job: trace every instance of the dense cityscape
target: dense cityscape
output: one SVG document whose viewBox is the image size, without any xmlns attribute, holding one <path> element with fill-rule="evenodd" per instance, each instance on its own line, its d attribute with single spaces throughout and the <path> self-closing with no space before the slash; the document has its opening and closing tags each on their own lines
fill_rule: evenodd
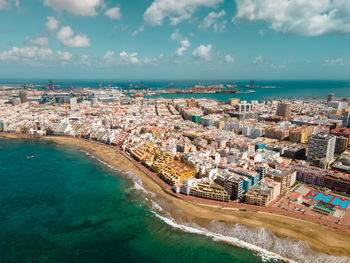
<svg viewBox="0 0 350 263">
<path fill-rule="evenodd" d="M 348 98 L 339 98 L 330 93 L 327 98 L 301 98 L 242 101 L 236 97 L 224 103 L 213 99 L 174 99 L 150 98 L 125 95 L 119 87 L 109 87 L 97 89 L 87 88 L 67 91 L 39 90 L 32 88 L 9 87 L 3 86 L 0 92 L 0 131 L 4 134 L 20 134 L 24 136 L 66 136 L 99 142 L 109 145 L 126 156 L 172 194 L 196 202 L 236 207 L 242 210 L 253 209 L 290 216 L 320 223 L 341 232 L 349 233 L 350 221 L 350 152 L 348 148 L 350 141 L 350 110 Z"/>
</svg>

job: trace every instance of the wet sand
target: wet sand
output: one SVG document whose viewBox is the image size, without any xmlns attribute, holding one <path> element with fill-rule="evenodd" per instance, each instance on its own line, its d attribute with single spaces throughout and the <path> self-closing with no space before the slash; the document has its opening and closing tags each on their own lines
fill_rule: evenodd
<svg viewBox="0 0 350 263">
<path fill-rule="evenodd" d="M 350 257 L 350 235 L 331 231 L 325 227 L 318 224 L 285 216 L 268 213 L 252 211 L 240 211 L 234 208 L 224 208 L 212 205 L 202 204 L 181 199 L 171 195 L 165 191 L 162 187 L 138 168 L 124 156 L 108 145 L 104 145 L 98 142 L 90 141 L 68 137 L 40 137 L 40 139 L 53 141 L 62 144 L 66 144 L 83 149 L 93 154 L 102 160 L 111 165 L 133 173 L 141 179 L 146 190 L 155 193 L 170 202 L 172 207 L 177 207 L 176 211 L 181 211 L 181 218 L 184 218 L 183 212 L 187 218 L 195 218 L 198 220 L 216 220 L 224 222 L 236 223 L 255 228 L 262 227 L 271 230 L 277 237 L 290 237 L 307 242 L 315 251 L 332 255 L 342 255 Z M 20 135 L 9 134 L 0 134 L 0 136 L 11 138 L 27 138 Z"/>
</svg>

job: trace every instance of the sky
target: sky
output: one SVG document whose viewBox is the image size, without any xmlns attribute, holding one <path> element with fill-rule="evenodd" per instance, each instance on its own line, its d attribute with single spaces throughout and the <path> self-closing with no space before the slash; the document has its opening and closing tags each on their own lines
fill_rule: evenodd
<svg viewBox="0 0 350 263">
<path fill-rule="evenodd" d="M 344 0 L 0 0 L 0 78 L 4 78 L 131 79 L 336 79 L 350 79 L 350 0 Z"/>
</svg>

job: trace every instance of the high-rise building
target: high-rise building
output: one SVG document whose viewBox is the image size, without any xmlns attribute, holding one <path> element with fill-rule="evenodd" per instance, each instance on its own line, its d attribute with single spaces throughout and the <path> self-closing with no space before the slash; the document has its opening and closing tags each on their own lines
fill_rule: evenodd
<svg viewBox="0 0 350 263">
<path fill-rule="evenodd" d="M 21 103 L 24 103 L 28 101 L 27 94 L 27 92 L 25 91 L 20 91 L 19 95 L 20 97 Z"/>
<path fill-rule="evenodd" d="M 334 159 L 334 155 L 336 140 L 336 136 L 328 134 L 322 133 L 320 133 L 310 137 L 308 144 L 308 161 L 312 161 L 316 159 L 323 159 L 327 162 L 329 162 Z"/>
<path fill-rule="evenodd" d="M 342 125 L 343 127 L 347 127 L 350 128 L 350 112 L 344 112 L 342 121 Z"/>
<path fill-rule="evenodd" d="M 327 103 L 331 101 L 334 101 L 334 93 L 329 93 L 327 99 Z"/>
<path fill-rule="evenodd" d="M 78 107 L 77 98 L 71 98 L 70 101 L 70 109 L 73 110 L 73 111 L 78 109 Z"/>
<path fill-rule="evenodd" d="M 289 117 L 291 112 L 291 105 L 288 103 L 280 103 L 277 108 L 277 110 L 276 115 L 284 117 Z"/>
<path fill-rule="evenodd" d="M 225 180 L 224 185 L 225 190 L 227 191 L 229 195 L 231 200 L 236 200 L 241 198 L 242 196 L 243 189 L 243 185 L 242 181 L 239 177 L 235 176 L 230 176 Z"/>
</svg>

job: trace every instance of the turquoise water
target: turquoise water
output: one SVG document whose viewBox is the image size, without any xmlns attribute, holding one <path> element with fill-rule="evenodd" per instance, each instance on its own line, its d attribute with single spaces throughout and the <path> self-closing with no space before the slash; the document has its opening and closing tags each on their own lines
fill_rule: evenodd
<svg viewBox="0 0 350 263">
<path fill-rule="evenodd" d="M 261 262 L 262 259 L 249 250 L 234 247 L 228 244 L 214 241 L 204 236 L 182 232 L 166 224 L 151 212 L 144 196 L 135 189 L 133 181 L 125 175 L 119 175 L 110 169 L 88 157 L 82 152 L 76 149 L 64 147 L 51 142 L 36 140 L 0 139 L 0 262 L 143 262 Z M 35 158 L 27 159 L 26 155 L 35 155 Z"/>
<path fill-rule="evenodd" d="M 335 93 L 335 96 L 346 97 L 350 97 L 350 80 L 256 80 L 255 83 L 262 87 L 276 87 L 274 88 L 262 88 L 256 89 L 256 92 L 247 94 L 161 94 L 165 98 L 175 98 L 179 97 L 190 98 L 211 98 L 227 102 L 228 98 L 235 97 L 245 100 L 256 100 L 267 97 L 326 97 L 329 92 Z M 199 81 L 204 85 L 212 85 L 216 83 L 226 85 L 232 83 L 232 80 L 158 80 L 146 80 L 142 82 L 139 80 L 92 80 L 87 79 L 83 80 L 75 79 L 58 79 L 53 81 L 57 89 L 70 89 L 72 84 L 75 88 L 84 87 L 98 88 L 101 82 L 102 86 L 106 86 L 110 83 L 111 86 L 117 86 L 125 89 L 131 84 L 135 86 L 143 85 L 157 90 L 171 88 L 180 89 L 184 89 L 192 87 Z M 12 84 L 13 85 L 23 85 L 27 83 L 37 84 L 43 87 L 48 83 L 48 79 L 1 79 L 0 85 Z M 237 80 L 236 82 L 241 88 L 238 90 L 245 91 L 250 90 L 242 87 L 249 83 L 249 80 Z"/>
</svg>

